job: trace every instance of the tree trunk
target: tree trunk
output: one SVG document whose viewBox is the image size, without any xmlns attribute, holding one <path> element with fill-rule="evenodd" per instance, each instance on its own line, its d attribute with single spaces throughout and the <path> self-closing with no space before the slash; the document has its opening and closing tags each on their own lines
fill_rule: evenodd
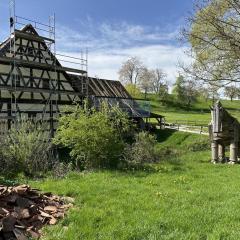
<svg viewBox="0 0 240 240">
<path fill-rule="evenodd" d="M 145 101 L 147 98 L 147 90 L 145 90 Z"/>
</svg>

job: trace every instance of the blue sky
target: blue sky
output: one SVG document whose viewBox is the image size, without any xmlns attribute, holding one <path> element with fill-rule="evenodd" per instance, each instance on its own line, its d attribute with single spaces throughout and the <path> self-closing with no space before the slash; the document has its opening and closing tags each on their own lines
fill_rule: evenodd
<svg viewBox="0 0 240 240">
<path fill-rule="evenodd" d="M 183 53 L 187 46 L 180 45 L 177 40 L 179 30 L 185 23 L 185 19 L 192 10 L 194 0 L 105 0 L 27 0 L 16 0 L 16 15 L 44 22 L 48 22 L 48 16 L 54 13 L 56 14 L 57 48 L 58 52 L 64 53 L 70 55 L 79 56 L 81 51 L 88 47 L 89 51 L 89 69 L 90 75 L 111 79 L 118 79 L 117 73 L 122 63 L 130 56 L 138 56 L 150 68 L 160 67 L 167 72 L 169 81 L 173 82 L 178 71 L 177 66 L 178 61 L 186 60 L 187 59 Z M 0 0 L 0 39 L 3 40 L 7 35 L 9 30 L 8 25 L 9 13 L 8 0 Z"/>
</svg>

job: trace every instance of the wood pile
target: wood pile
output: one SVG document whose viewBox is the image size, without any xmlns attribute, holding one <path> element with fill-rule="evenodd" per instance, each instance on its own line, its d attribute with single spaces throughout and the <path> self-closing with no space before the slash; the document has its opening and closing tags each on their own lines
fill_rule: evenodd
<svg viewBox="0 0 240 240">
<path fill-rule="evenodd" d="M 72 205 L 73 199 L 69 198 L 62 198 L 58 196 L 53 195 L 50 193 L 40 193 L 38 189 L 31 188 L 26 185 L 21 185 L 13 187 L 9 187 L 0 185 L 0 240 L 26 240 L 30 238 L 34 238 L 38 239 L 40 236 L 40 230 L 43 226 L 47 224 L 52 225 L 56 224 L 57 220 L 64 217 L 65 211 L 69 209 Z M 66 201 L 71 203 L 66 204 Z"/>
</svg>

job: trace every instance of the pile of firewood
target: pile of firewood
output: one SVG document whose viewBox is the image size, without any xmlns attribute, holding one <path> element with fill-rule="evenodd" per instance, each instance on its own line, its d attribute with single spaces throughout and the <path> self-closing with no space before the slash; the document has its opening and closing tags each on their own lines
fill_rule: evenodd
<svg viewBox="0 0 240 240">
<path fill-rule="evenodd" d="M 25 240 L 29 239 L 29 237 L 38 239 L 40 236 L 40 230 L 44 225 L 48 224 L 52 225 L 56 224 L 58 218 L 64 218 L 64 212 L 72 206 L 73 199 L 69 198 L 62 198 L 58 196 L 53 195 L 50 193 L 40 193 L 39 190 L 31 188 L 26 185 L 22 185 L 14 187 L 0 186 L 0 240 Z M 67 205 L 66 200 L 68 203 Z"/>
</svg>

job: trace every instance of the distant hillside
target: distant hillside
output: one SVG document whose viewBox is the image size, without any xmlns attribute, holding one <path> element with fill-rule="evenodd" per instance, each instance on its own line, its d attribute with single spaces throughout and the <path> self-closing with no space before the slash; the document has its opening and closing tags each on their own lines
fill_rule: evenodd
<svg viewBox="0 0 240 240">
<path fill-rule="evenodd" d="M 160 101 L 156 95 L 152 94 L 148 96 L 151 103 L 151 112 L 158 113 L 165 116 L 167 122 L 186 121 L 199 121 L 205 124 L 208 124 L 211 118 L 210 112 L 210 108 L 209 108 L 212 104 L 212 100 L 204 101 L 206 100 L 199 99 L 193 104 L 189 107 L 180 103 L 176 101 L 172 95 L 170 95 L 169 100 L 165 101 Z M 224 107 L 235 117 L 240 121 L 240 100 L 233 100 L 232 102 L 229 100 L 221 100 Z"/>
</svg>

